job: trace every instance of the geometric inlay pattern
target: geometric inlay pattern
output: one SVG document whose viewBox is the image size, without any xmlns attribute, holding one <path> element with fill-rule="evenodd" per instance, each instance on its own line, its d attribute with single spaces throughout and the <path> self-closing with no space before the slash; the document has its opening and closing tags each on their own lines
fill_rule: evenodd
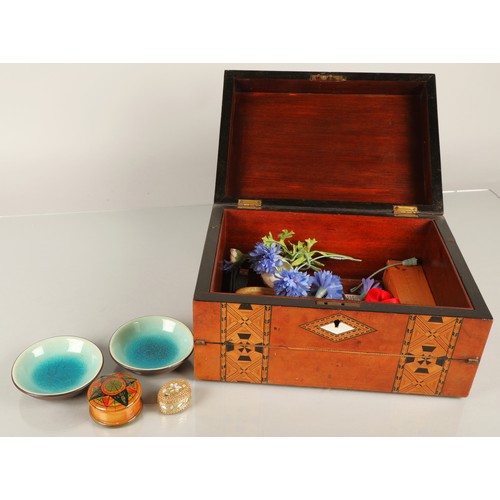
<svg viewBox="0 0 500 500">
<path fill-rule="evenodd" d="M 315 334 L 323 337 L 331 341 L 336 342 L 343 341 L 348 339 L 376 331 L 374 329 L 354 319 L 343 314 L 335 314 L 321 319 L 315 320 L 299 326 Z"/>
<path fill-rule="evenodd" d="M 439 395 L 444 385 L 460 330 L 463 322 L 463 318 L 451 317 L 425 316 L 410 315 L 403 342 L 400 359 L 394 381 L 393 392 L 433 395 Z"/>
<path fill-rule="evenodd" d="M 140 396 L 140 384 L 136 379 L 126 374 L 120 372 L 116 372 L 110 375 L 102 375 L 95 379 L 89 387 L 88 392 L 88 400 L 94 402 L 98 409 L 103 410 L 122 410 L 122 407 L 127 407 L 135 403 Z"/>
<path fill-rule="evenodd" d="M 271 306 L 228 303 L 221 303 L 220 314 L 221 355 L 220 376 L 221 381 L 236 382 L 267 383 L 268 375 L 269 349 L 271 326 Z"/>
</svg>

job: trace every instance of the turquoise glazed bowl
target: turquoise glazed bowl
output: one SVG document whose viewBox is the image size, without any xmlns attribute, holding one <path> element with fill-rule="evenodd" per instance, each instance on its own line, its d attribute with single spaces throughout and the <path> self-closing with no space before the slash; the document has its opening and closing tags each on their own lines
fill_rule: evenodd
<svg viewBox="0 0 500 500">
<path fill-rule="evenodd" d="M 112 335 L 109 345 L 109 352 L 115 362 L 130 371 L 141 374 L 147 374 L 166 373 L 174 370 L 189 357 L 193 350 L 194 342 L 192 333 L 187 326 L 174 318 L 163 316 L 144 316 L 130 321 L 123 325 Z"/>
<path fill-rule="evenodd" d="M 13 382 L 18 389 L 31 396 L 44 399 L 68 398 L 83 392 L 97 376 L 103 367 L 103 355 L 99 348 L 91 342 L 83 338 L 68 336 L 58 336 L 39 341 L 29 347 L 19 355 L 13 365 L 11 374 Z"/>
</svg>

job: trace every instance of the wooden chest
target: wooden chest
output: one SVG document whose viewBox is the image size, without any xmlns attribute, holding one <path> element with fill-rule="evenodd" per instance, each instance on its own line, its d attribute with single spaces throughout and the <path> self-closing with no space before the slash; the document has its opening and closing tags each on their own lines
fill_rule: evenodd
<svg viewBox="0 0 500 500">
<path fill-rule="evenodd" d="M 441 178 L 435 76 L 428 74 L 367 74 L 229 71 L 225 73 L 215 199 L 194 297 L 194 371 L 197 379 L 463 397 L 468 395 L 493 321 L 444 217 Z M 291 240 L 317 239 L 317 249 L 354 257 L 360 261 L 326 259 L 324 268 L 341 277 L 344 289 L 341 298 L 277 296 L 271 288 L 261 288 L 260 277 L 250 271 L 229 277 L 223 268 L 232 248 L 248 253 L 268 234 L 278 235 L 284 229 L 295 232 Z M 381 285 L 400 296 L 400 303 L 359 301 L 349 290 L 383 266 L 414 257 L 420 259 L 413 275 L 409 267 L 393 266 L 380 275 Z"/>
</svg>

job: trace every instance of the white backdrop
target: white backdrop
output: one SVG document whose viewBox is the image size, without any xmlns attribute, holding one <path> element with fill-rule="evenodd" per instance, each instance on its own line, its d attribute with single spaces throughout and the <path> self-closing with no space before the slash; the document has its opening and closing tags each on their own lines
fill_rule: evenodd
<svg viewBox="0 0 500 500">
<path fill-rule="evenodd" d="M 220 119 L 223 73 L 225 69 L 241 69 L 400 72 L 428 72 L 437 74 L 437 85 L 444 190 L 477 189 L 492 189 L 500 193 L 500 146 L 498 118 L 500 114 L 500 64 L 223 64 L 0 64 L 0 216 L 61 212 L 94 211 L 212 203 L 214 187 Z"/>
</svg>

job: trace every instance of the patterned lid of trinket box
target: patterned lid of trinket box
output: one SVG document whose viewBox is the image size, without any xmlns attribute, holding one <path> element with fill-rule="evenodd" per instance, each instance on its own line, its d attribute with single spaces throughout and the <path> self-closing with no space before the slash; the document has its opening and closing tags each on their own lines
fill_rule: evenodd
<svg viewBox="0 0 500 500">
<path fill-rule="evenodd" d="M 130 374 L 117 372 L 111 374 L 103 375 L 94 380 L 88 389 L 87 396 L 89 403 L 89 410 L 90 414 L 94 420 L 101 424 L 109 426 L 117 426 L 127 423 L 136 417 L 142 409 L 141 388 L 139 381 Z"/>
</svg>

